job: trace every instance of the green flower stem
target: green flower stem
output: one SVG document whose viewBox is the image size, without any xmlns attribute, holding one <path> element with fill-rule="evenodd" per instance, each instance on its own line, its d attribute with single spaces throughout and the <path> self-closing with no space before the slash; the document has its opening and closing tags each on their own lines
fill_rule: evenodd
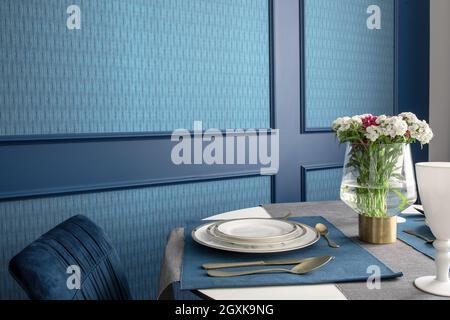
<svg viewBox="0 0 450 320">
<path fill-rule="evenodd" d="M 406 198 L 399 190 L 394 190 L 390 185 L 391 178 L 404 179 L 396 174 L 398 158 L 403 154 L 403 144 L 392 144 L 384 145 L 369 143 L 366 144 L 354 143 L 351 150 L 349 163 L 347 165 L 357 172 L 358 179 L 357 180 L 359 186 L 356 191 L 356 202 L 359 212 L 365 216 L 374 217 L 384 217 L 388 216 L 387 198 L 390 191 L 395 192 L 401 199 L 401 206 L 408 202 Z"/>
<path fill-rule="evenodd" d="M 357 201 L 357 205 L 360 210 L 364 215 L 372 217 L 385 217 L 387 214 L 387 196 L 390 189 L 376 189 L 362 188 L 358 188 L 356 192 Z"/>
</svg>

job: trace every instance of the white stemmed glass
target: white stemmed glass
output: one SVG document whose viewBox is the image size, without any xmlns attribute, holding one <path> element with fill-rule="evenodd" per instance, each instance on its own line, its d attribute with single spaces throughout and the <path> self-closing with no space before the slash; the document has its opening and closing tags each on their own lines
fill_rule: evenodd
<svg viewBox="0 0 450 320">
<path fill-rule="evenodd" d="M 435 261 L 437 269 L 437 276 L 432 276 L 422 277 L 415 280 L 416 287 L 428 293 L 436 295 L 450 297 L 450 281 L 449 277 L 450 257 L 450 167 L 450 163 L 433 163 L 420 163 L 416 164 L 417 177 L 420 196 L 423 204 L 427 222 L 432 232 L 436 238 L 434 245 L 437 251 Z"/>
</svg>

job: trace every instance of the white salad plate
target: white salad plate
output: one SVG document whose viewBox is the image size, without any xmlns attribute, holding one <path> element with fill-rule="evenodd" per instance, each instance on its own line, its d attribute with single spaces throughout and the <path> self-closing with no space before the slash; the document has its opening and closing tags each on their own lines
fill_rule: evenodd
<svg viewBox="0 0 450 320">
<path fill-rule="evenodd" d="M 263 239 L 279 239 L 287 237 L 297 231 L 296 225 L 290 221 L 273 219 L 255 219 L 251 218 L 249 219 L 242 219 L 218 222 L 216 224 L 216 232 L 224 237 L 231 239 L 240 240 L 257 241 Z"/>
<path fill-rule="evenodd" d="M 207 232 L 212 236 L 224 241 L 243 244 L 256 243 L 256 244 L 265 243 L 278 243 L 301 237 L 306 233 L 306 229 L 301 225 L 288 221 L 269 219 L 240 219 L 242 220 L 225 221 L 213 223 L 207 228 Z"/>
<path fill-rule="evenodd" d="M 281 241 L 272 243 L 256 242 L 245 243 L 232 241 L 218 238 L 212 235 L 208 232 L 208 228 L 215 224 L 217 222 L 210 222 L 212 223 L 205 224 L 194 229 L 191 234 L 194 241 L 202 245 L 219 250 L 244 253 L 274 253 L 291 251 L 301 249 L 309 246 L 317 242 L 320 238 L 320 236 L 314 228 L 300 223 L 291 222 L 296 225 L 299 225 L 304 232 L 299 234 L 298 236 L 286 241 Z"/>
</svg>

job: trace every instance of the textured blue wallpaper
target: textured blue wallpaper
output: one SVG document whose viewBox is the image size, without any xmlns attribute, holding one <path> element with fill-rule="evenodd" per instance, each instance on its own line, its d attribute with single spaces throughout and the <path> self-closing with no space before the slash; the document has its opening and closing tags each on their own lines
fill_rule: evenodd
<svg viewBox="0 0 450 320">
<path fill-rule="evenodd" d="M 205 128 L 269 128 L 269 13 L 267 0 L 69 0 L 1 0 L 0 5 L 0 126 L 0 135 L 170 131 L 177 128 L 192 129 L 194 120 L 202 120 Z M 67 6 L 77 3 L 81 9 L 81 30 L 68 30 L 66 26 Z"/>
<path fill-rule="evenodd" d="M 342 176 L 342 168 L 331 168 L 327 169 L 314 170 L 306 171 L 305 180 L 304 184 L 306 188 L 305 193 L 306 201 L 325 201 L 340 200 L 340 188 Z"/>
<path fill-rule="evenodd" d="M 159 282 L 159 272 L 167 236 L 173 228 L 183 226 L 187 221 L 198 220 L 221 212 L 255 206 L 270 202 L 270 177 L 265 177 L 250 178 L 167 186 L 155 188 L 135 189 L 119 191 L 10 202 L 0 202 L 0 299 L 14 299 L 23 298 L 24 294 L 8 273 L 7 266 L 10 258 L 33 240 L 59 223 L 76 214 L 83 214 L 89 217 L 105 230 L 117 249 L 127 274 L 134 296 L 141 299 L 155 298 Z"/>
<path fill-rule="evenodd" d="M 166 131 L 181 128 L 192 129 L 194 119 L 203 121 L 203 128 L 268 128 L 270 123 L 269 54 L 269 13 L 268 0 L 0 0 L 0 136 L 10 135 Z M 161 260 L 167 235 L 172 228 L 182 226 L 186 221 L 203 218 L 213 214 L 270 202 L 270 177 L 259 177 L 216 181 L 18 201 L 0 202 L 0 298 L 23 298 L 24 294 L 7 272 L 7 265 L 10 258 L 37 237 L 65 219 L 77 214 L 87 215 L 107 231 L 122 258 L 134 295 L 141 299 L 156 298 Z M 67 6 L 77 4 L 81 9 L 81 30 L 67 30 Z"/>
<path fill-rule="evenodd" d="M 394 109 L 395 21 L 395 0 L 304 0 L 305 63 L 305 123 L 307 129 L 322 128 L 330 128 L 332 121 L 339 116 L 369 113 L 380 114 L 392 114 Z M 370 5 L 379 5 L 382 11 L 382 30 L 369 30 L 366 25 L 367 18 L 371 16 L 365 12 Z"/>
</svg>

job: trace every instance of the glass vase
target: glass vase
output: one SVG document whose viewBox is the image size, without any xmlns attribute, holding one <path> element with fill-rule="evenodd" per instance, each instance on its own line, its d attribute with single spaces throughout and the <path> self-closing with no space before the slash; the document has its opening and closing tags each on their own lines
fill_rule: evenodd
<svg viewBox="0 0 450 320">
<path fill-rule="evenodd" d="M 417 200 L 417 195 L 412 158 L 409 144 L 396 144 L 348 143 L 346 151 L 340 195 L 342 201 L 360 215 L 360 238 L 365 241 L 373 243 L 395 243 L 396 233 L 396 216 Z"/>
</svg>

